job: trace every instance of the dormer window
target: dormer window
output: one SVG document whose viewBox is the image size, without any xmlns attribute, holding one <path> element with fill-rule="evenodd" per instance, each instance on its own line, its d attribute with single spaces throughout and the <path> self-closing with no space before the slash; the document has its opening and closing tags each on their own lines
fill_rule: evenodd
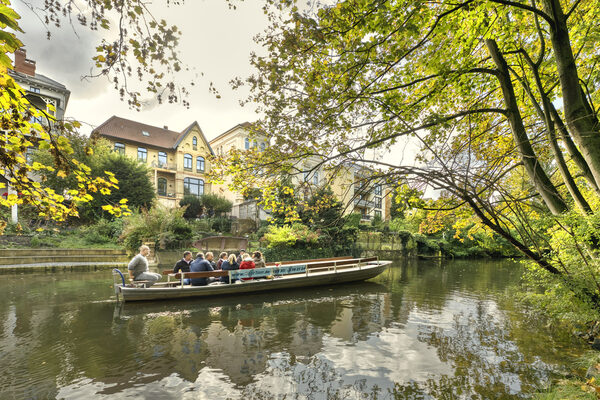
<svg viewBox="0 0 600 400">
<path fill-rule="evenodd" d="M 145 131 L 142 131 L 142 135 L 148 137 L 150 136 L 149 132 Z"/>
</svg>

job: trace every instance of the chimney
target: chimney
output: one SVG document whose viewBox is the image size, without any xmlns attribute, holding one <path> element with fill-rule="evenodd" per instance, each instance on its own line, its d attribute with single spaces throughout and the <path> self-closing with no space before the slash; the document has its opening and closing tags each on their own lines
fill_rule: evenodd
<svg viewBox="0 0 600 400">
<path fill-rule="evenodd" d="M 32 76 L 35 76 L 36 62 L 32 60 L 26 59 L 26 51 L 23 49 L 19 49 L 15 51 L 14 71 L 22 73 Z"/>
<path fill-rule="evenodd" d="M 168 130 L 168 126 L 166 125 L 165 125 L 162 127 L 166 130 Z"/>
</svg>

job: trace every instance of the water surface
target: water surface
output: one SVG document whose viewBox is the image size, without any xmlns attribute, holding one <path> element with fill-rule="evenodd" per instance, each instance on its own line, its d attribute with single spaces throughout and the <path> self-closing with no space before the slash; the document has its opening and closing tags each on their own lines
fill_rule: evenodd
<svg viewBox="0 0 600 400">
<path fill-rule="evenodd" d="M 509 261 L 397 262 L 384 274 L 369 282 L 235 297 L 115 305 L 110 272 L 0 275 L 0 399 L 113 399 L 117 398 L 188 399 L 349 399 L 493 399 L 526 397 L 565 371 L 565 367 L 586 348 L 566 331 L 552 330 L 522 310 L 511 298 L 511 286 L 518 282 L 522 268 Z"/>
</svg>

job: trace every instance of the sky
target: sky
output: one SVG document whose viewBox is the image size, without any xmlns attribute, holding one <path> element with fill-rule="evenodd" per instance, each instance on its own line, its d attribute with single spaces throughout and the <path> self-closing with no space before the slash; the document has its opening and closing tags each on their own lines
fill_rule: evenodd
<svg viewBox="0 0 600 400">
<path fill-rule="evenodd" d="M 66 115 L 84 123 L 83 133 L 89 133 L 95 127 L 114 115 L 157 126 L 166 126 L 175 131 L 181 131 L 194 121 L 198 122 L 208 140 L 245 121 L 256 121 L 259 117 L 251 106 L 242 107 L 238 102 L 248 94 L 243 90 L 232 91 L 229 82 L 236 77 L 248 77 L 253 71 L 249 61 L 251 51 L 261 51 L 252 38 L 267 27 L 267 20 L 261 7 L 262 2 L 255 0 L 237 1 L 235 10 L 229 8 L 225 0 L 190 0 L 178 5 L 167 5 L 167 0 L 157 0 L 153 6 L 153 13 L 156 18 L 165 18 L 169 24 L 175 24 L 182 32 L 179 48 L 182 61 L 195 71 L 181 74 L 182 82 L 194 77 L 196 85 L 190 88 L 190 109 L 177 105 L 151 103 L 138 112 L 129 108 L 126 102 L 122 102 L 110 82 L 104 78 L 81 80 L 82 76 L 89 74 L 95 47 L 106 32 L 93 32 L 86 28 L 64 22 L 61 28 L 51 28 L 51 39 L 47 40 L 47 28 L 23 2 L 15 1 L 13 5 L 22 17 L 20 24 L 25 33 L 18 36 L 24 42 L 28 59 L 36 60 L 36 71 L 67 86 L 71 93 Z M 211 81 L 219 91 L 221 98 L 217 98 L 207 90 Z M 41 0 L 32 0 L 33 5 L 42 4 Z"/>
</svg>

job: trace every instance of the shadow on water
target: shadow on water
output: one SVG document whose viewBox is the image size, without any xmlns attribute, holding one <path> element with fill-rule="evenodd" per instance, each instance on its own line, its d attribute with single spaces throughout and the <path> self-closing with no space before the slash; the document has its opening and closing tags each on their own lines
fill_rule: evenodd
<svg viewBox="0 0 600 400">
<path fill-rule="evenodd" d="M 527 318 L 508 294 L 521 275 L 520 265 L 510 262 L 441 261 L 398 262 L 382 275 L 369 282 L 230 297 L 116 304 L 111 298 L 110 278 L 104 273 L 13 276 L 0 282 L 0 380 L 0 398 L 93 398 L 101 396 L 163 398 L 282 398 L 290 394 L 310 399 L 333 398 L 423 399 L 428 398 L 523 398 L 557 374 L 563 365 L 581 352 L 583 347 L 565 332 L 551 330 L 539 322 Z"/>
</svg>

